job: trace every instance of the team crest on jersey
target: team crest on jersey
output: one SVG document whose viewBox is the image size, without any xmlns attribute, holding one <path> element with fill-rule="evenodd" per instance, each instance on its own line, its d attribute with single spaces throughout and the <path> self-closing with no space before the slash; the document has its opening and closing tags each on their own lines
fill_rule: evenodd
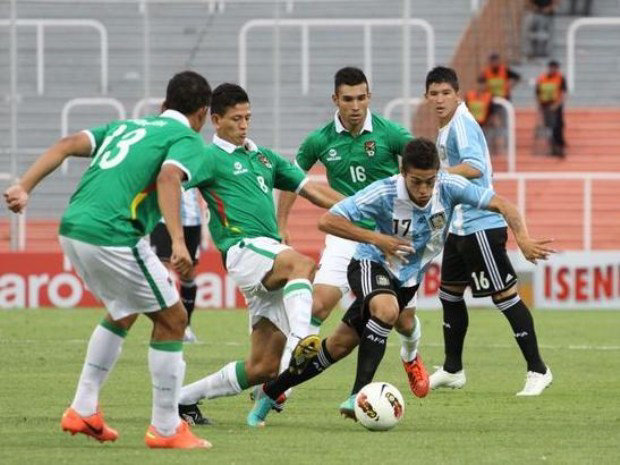
<svg viewBox="0 0 620 465">
<path fill-rule="evenodd" d="M 261 153 L 259 153 L 257 157 L 260 162 L 268 168 L 272 169 L 272 165 L 268 158 L 263 154 Z"/>
<path fill-rule="evenodd" d="M 442 211 L 434 214 L 430 216 L 429 220 L 431 224 L 433 229 L 437 230 L 445 228 L 446 220 L 445 212 Z"/>
<path fill-rule="evenodd" d="M 389 286 L 390 282 L 388 277 L 384 275 L 377 275 L 376 277 L 376 281 L 377 285 L 382 286 Z"/>
<path fill-rule="evenodd" d="M 367 140 L 369 141 L 365 141 L 364 146 L 366 153 L 369 157 L 373 157 L 375 155 L 376 149 L 376 142 L 373 140 Z"/>
</svg>

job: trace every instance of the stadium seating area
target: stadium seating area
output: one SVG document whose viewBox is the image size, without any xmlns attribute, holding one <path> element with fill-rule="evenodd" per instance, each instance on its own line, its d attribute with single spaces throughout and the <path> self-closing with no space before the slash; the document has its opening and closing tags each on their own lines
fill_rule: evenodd
<svg viewBox="0 0 620 465">
<path fill-rule="evenodd" d="M 238 80 L 238 32 L 250 19 L 274 17 L 274 5 L 264 2 L 230 2 L 221 10 L 203 2 L 160 2 L 149 11 L 150 81 L 145 85 L 144 38 L 144 16 L 137 2 L 115 2 L 113 8 L 106 2 L 69 2 L 30 1 L 18 3 L 18 18 L 49 18 L 96 19 L 106 27 L 109 43 L 109 90 L 106 96 L 118 99 L 129 113 L 142 97 L 159 95 L 172 69 L 194 68 L 202 70 L 213 83 Z M 541 71 L 541 63 L 522 63 L 516 67 L 525 78 L 515 90 L 514 101 L 517 108 L 517 172 L 620 172 L 620 143 L 609 133 L 620 128 L 620 113 L 610 107 L 617 106 L 619 89 L 613 76 L 617 60 L 620 28 L 587 29 L 578 34 L 576 91 L 568 100 L 566 133 L 569 145 L 565 161 L 534 154 L 539 151 L 534 138 L 535 114 L 530 80 Z M 362 30 L 340 31 L 327 29 L 310 33 L 310 78 L 307 96 L 300 93 L 300 31 L 286 28 L 281 32 L 280 75 L 281 84 L 279 96 L 274 93 L 273 36 L 268 30 L 255 30 L 249 34 L 248 85 L 255 115 L 252 134 L 262 144 L 275 146 L 290 156 L 306 133 L 331 117 L 331 75 L 343 63 L 343 55 L 353 64 L 363 64 L 364 53 L 360 46 L 363 37 Z M 36 47 L 34 27 L 19 28 L 19 58 L 18 171 L 22 172 L 40 151 L 60 135 L 61 109 L 70 98 L 101 96 L 98 37 L 89 29 L 49 29 L 45 35 L 45 87 L 42 95 L 37 94 Z M 533 233 L 557 237 L 561 248 L 583 248 L 583 180 L 526 181 L 525 208 Z M 28 250 L 57 250 L 56 223 L 85 165 L 72 160 L 67 174 L 57 173 L 35 195 L 28 212 L 27 244 Z M 386 65 L 400 62 L 401 29 L 373 29 L 373 107 L 379 112 L 389 100 L 401 94 L 401 69 Z M 438 9 L 432 0 L 416 0 L 410 16 L 425 19 L 435 28 L 437 63 L 448 63 L 471 17 L 470 2 L 456 2 L 449 10 Z M 618 248 L 620 221 L 607 214 L 614 205 L 613 193 L 619 181 L 596 181 L 592 185 L 592 246 L 598 248 Z M 333 18 L 385 18 L 402 16 L 402 1 L 394 0 L 379 2 L 364 0 L 353 9 L 348 1 L 322 2 L 322 16 Z M 321 248 L 321 238 L 314 226 L 318 212 L 302 200 L 295 206 L 295 243 L 305 249 Z M 419 95 L 425 73 L 424 36 L 414 29 L 411 38 L 411 90 Z M 108 107 L 85 107 L 70 114 L 69 131 L 77 130 L 116 117 Z M 5 95 L 9 90 L 8 27 L 0 27 L 0 88 Z M 0 166 L 9 167 L 9 128 L 8 105 L 0 106 Z M 565 63 L 565 32 L 573 17 L 558 16 L 553 54 Z M 281 18 L 316 18 L 311 2 L 292 2 L 291 9 L 281 7 Z M 619 6 L 616 0 L 595 1 L 594 14 L 601 16 L 618 15 Z M 497 190 L 517 200 L 517 181 L 497 180 Z M 8 217 L 0 216 L 0 250 L 8 250 Z M 496 174 L 505 171 L 508 164 L 503 156 L 493 158 Z M 277 116 L 272 107 L 279 101 L 280 135 L 274 135 L 273 122 Z M 9 17 L 7 3 L 0 6 L 0 18 Z"/>
</svg>

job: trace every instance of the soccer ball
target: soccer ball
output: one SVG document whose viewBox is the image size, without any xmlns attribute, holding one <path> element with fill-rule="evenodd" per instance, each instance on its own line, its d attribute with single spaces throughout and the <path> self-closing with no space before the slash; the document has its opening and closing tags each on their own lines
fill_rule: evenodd
<svg viewBox="0 0 620 465">
<path fill-rule="evenodd" d="M 405 406 L 402 396 L 398 389 L 389 383 L 381 382 L 373 382 L 363 387 L 356 396 L 354 407 L 356 418 L 363 426 L 369 430 L 376 431 L 385 431 L 393 428 L 404 416 Z"/>
</svg>

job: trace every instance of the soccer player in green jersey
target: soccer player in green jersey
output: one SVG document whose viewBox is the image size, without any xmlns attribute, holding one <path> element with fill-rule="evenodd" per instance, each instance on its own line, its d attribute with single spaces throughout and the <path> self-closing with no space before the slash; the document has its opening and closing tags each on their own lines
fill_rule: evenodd
<svg viewBox="0 0 620 465">
<path fill-rule="evenodd" d="M 63 138 L 45 152 L 4 195 L 9 209 L 18 213 L 24 209 L 33 188 L 69 156 L 91 157 L 91 161 L 69 203 L 60 223 L 60 244 L 75 269 L 88 287 L 105 305 L 107 313 L 91 336 L 74 400 L 61 419 L 61 428 L 73 434 L 83 433 L 102 442 L 117 440 L 118 432 L 107 425 L 99 408 L 99 392 L 120 355 L 125 336 L 139 314 L 144 313 L 154 322 L 148 355 L 153 389 L 152 420 L 145 437 L 146 445 L 153 448 L 210 448 L 210 443 L 193 435 L 186 422 L 179 419 L 176 406 L 185 371 L 182 349 L 182 340 L 188 316 L 166 269 L 143 237 L 149 234 L 163 215 L 172 240 L 171 262 L 176 271 L 183 273 L 191 267 L 192 261 L 185 245 L 180 216 L 181 183 L 185 179 L 190 180 L 200 164 L 205 143 L 199 133 L 205 122 L 212 90 L 205 78 L 189 70 L 176 75 L 169 81 L 162 114 L 156 117 L 117 121 Z"/>
<path fill-rule="evenodd" d="M 360 69 L 346 66 L 335 73 L 333 101 L 337 108 L 334 119 L 324 126 L 310 133 L 300 147 L 296 157 L 296 164 L 307 172 L 318 161 L 325 166 L 329 186 L 348 197 L 376 181 L 399 173 L 399 158 L 405 146 L 412 138 L 411 134 L 400 126 L 370 111 L 369 107 L 371 96 L 366 77 Z M 347 267 L 357 246 L 356 242 L 327 234 L 325 241 L 325 246 L 314 282 L 312 318 L 314 332 L 318 333 L 320 324 L 325 320 L 342 297 L 351 291 L 347 278 Z M 428 375 L 417 349 L 421 334 L 421 325 L 414 312 L 404 312 L 396 325 L 402 343 L 401 357 L 413 394 L 423 398 L 428 392 Z M 282 193 L 278 205 L 278 220 L 283 236 L 288 239 L 287 227 L 289 214 L 296 197 L 294 194 Z M 358 224 L 367 229 L 374 230 L 374 223 L 367 221 Z M 343 404 L 340 409 L 346 415 L 348 406 Z"/>
<path fill-rule="evenodd" d="M 278 230 L 272 192 L 274 188 L 296 192 L 320 207 L 328 208 L 344 196 L 330 188 L 308 180 L 302 170 L 271 150 L 258 146 L 247 137 L 251 114 L 248 94 L 238 85 L 225 83 L 214 89 L 211 109 L 212 119 L 216 132 L 212 144 L 207 145 L 201 169 L 190 181 L 186 187 L 198 187 L 207 203 L 210 214 L 209 228 L 213 241 L 221 253 L 226 269 L 246 298 L 251 322 L 251 351 L 247 360 L 230 362 L 218 371 L 182 388 L 179 412 L 185 418 L 191 418 L 200 412 L 196 404 L 200 399 L 235 395 L 248 388 L 265 382 L 277 376 L 284 347 L 288 336 L 297 342 L 290 364 L 290 371 L 301 371 L 318 349 L 319 337 L 311 335 L 312 280 L 315 270 L 315 262 L 282 242 Z"/>
</svg>

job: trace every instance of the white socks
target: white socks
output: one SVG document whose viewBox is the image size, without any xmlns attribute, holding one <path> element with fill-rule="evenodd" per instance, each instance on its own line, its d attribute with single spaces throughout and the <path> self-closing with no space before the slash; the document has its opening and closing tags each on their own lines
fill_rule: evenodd
<svg viewBox="0 0 620 465">
<path fill-rule="evenodd" d="M 85 417 L 92 415 L 97 412 L 98 398 L 100 390 L 120 355 L 126 331 L 104 320 L 93 332 L 89 341 L 86 357 L 79 380 L 75 396 L 71 406 L 80 416 Z"/>
<path fill-rule="evenodd" d="M 237 362 L 231 362 L 216 372 L 191 384 L 184 386 L 181 391 L 179 403 L 183 405 L 188 405 L 195 404 L 200 400 L 205 398 L 209 399 L 219 397 L 236 395 L 248 387 L 247 382 L 247 377 L 244 381 L 245 373 L 242 360 Z"/>
<path fill-rule="evenodd" d="M 148 353 L 148 362 L 152 380 L 153 391 L 152 424 L 161 435 L 166 436 L 174 435 L 180 423 L 178 412 L 179 391 L 182 385 L 185 366 L 183 359 L 182 341 L 151 341 Z"/>
<path fill-rule="evenodd" d="M 286 312 L 289 322 L 290 334 L 301 339 L 311 334 L 310 324 L 312 309 L 312 285 L 308 279 L 292 279 L 283 287 L 283 300 Z"/>
<path fill-rule="evenodd" d="M 415 323 L 413 331 L 410 336 L 405 336 L 399 333 L 401 340 L 401 347 L 400 354 L 403 361 L 408 362 L 412 361 L 417 355 L 417 350 L 421 336 L 421 324 L 416 314 L 415 319 Z"/>
</svg>

